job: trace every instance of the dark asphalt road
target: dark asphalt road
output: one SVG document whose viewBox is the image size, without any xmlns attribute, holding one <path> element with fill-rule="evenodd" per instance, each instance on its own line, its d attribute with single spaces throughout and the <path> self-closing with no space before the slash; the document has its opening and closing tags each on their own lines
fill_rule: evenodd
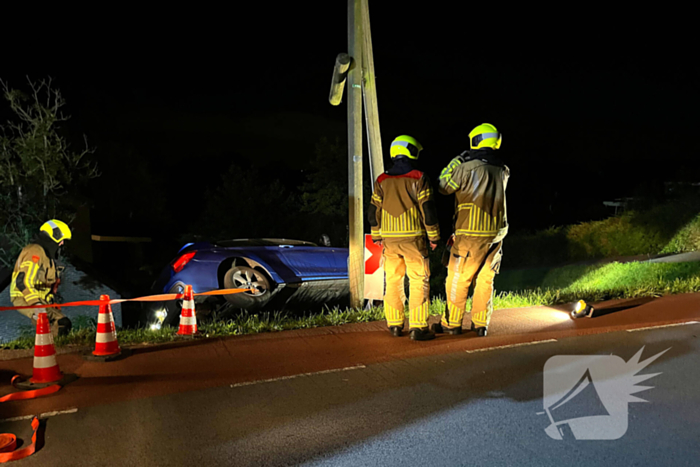
<svg viewBox="0 0 700 467">
<path fill-rule="evenodd" d="M 34 456 L 14 464 L 20 466 L 108 466 L 277 465 L 466 465 L 697 465 L 700 454 L 700 375 L 700 324 L 629 332 L 625 331 L 562 339 L 558 341 L 511 348 L 426 356 L 370 365 L 366 367 L 233 387 L 220 387 L 78 409 L 76 413 L 50 417 L 45 424 L 45 447 Z M 555 441 L 544 433 L 548 418 L 542 414 L 543 367 L 551 355 L 617 355 L 628 361 L 644 345 L 644 358 L 672 348 L 641 373 L 664 373 L 642 384 L 655 387 L 636 395 L 651 402 L 629 404 L 629 429 L 621 439 L 613 441 Z M 27 438 L 29 420 L 0 424 L 0 432 L 10 431 Z"/>
</svg>

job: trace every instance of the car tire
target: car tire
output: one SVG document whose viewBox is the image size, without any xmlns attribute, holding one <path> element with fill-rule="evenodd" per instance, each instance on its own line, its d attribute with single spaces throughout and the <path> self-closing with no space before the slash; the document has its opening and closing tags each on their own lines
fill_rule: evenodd
<svg viewBox="0 0 700 467">
<path fill-rule="evenodd" d="M 224 286 L 226 289 L 245 288 L 252 288 L 256 292 L 243 292 L 224 296 L 224 298 L 236 308 L 241 308 L 249 310 L 256 310 L 261 308 L 271 299 L 271 282 L 263 272 L 246 266 L 234 266 L 225 273 L 224 278 Z"/>
</svg>

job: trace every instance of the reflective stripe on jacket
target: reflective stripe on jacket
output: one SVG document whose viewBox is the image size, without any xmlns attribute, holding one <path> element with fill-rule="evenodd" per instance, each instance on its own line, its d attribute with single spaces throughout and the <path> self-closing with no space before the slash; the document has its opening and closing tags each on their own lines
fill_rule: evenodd
<svg viewBox="0 0 700 467">
<path fill-rule="evenodd" d="M 390 239 L 407 239 L 427 236 L 430 241 L 437 242 L 440 238 L 439 224 L 437 217 L 433 191 L 426 175 L 418 170 L 412 170 L 404 174 L 394 175 L 387 173 L 380 175 L 376 180 L 369 213 L 369 220 L 373 240 Z"/>
<path fill-rule="evenodd" d="M 474 158 L 466 161 L 461 157 L 457 157 L 442 171 L 439 181 L 439 192 L 446 195 L 455 193 L 455 208 L 454 227 L 456 235 L 483 237 L 493 237 L 495 242 L 502 240 L 506 236 L 508 229 L 507 213 L 505 192 L 510 172 L 508 166 L 494 165 L 480 159 Z"/>
<path fill-rule="evenodd" d="M 59 279 L 56 263 L 47 256 L 44 248 L 37 244 L 28 244 L 20 253 L 14 268 L 10 290 L 11 300 L 23 299 L 28 305 L 53 303 L 54 298 L 52 290 Z"/>
</svg>

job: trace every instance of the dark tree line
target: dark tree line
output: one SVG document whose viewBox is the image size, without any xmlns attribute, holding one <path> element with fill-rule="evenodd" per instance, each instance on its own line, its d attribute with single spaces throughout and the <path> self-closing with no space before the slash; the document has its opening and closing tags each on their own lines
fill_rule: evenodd
<svg viewBox="0 0 700 467">
<path fill-rule="evenodd" d="M 8 116 L 0 125 L 0 223 L 2 227 L 0 242 L 0 260 L 6 267 L 11 267 L 18 252 L 35 234 L 42 223 L 51 218 L 60 218 L 70 222 L 81 200 L 79 191 L 91 179 L 99 176 L 93 150 L 84 138 L 82 149 L 74 150 L 62 132 L 62 124 L 71 118 L 62 111 L 66 103 L 60 91 L 52 85 L 51 79 L 35 81 L 28 79 L 24 89 L 14 88 L 4 81 L 0 81 L 4 102 L 8 105 L 3 109 Z"/>
<path fill-rule="evenodd" d="M 272 178 L 263 170 L 256 168 L 246 168 L 234 163 L 222 177 L 217 188 L 207 191 L 203 213 L 190 228 L 191 233 L 217 239 L 266 237 L 295 238 L 316 242 L 324 233 L 330 237 L 333 245 L 346 247 L 348 209 L 346 148 L 340 142 L 323 139 L 316 146 L 315 153 L 310 162 L 310 167 L 297 185 L 290 188 L 278 178 Z"/>
</svg>

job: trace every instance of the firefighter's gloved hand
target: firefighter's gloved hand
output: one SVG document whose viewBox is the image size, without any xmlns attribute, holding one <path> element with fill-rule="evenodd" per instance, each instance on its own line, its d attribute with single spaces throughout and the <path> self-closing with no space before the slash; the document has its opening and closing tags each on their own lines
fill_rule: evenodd
<svg viewBox="0 0 700 467">
<path fill-rule="evenodd" d="M 373 240 L 373 243 L 376 245 L 383 246 L 383 240 L 381 239 L 379 240 Z"/>
<path fill-rule="evenodd" d="M 431 241 L 429 242 L 431 249 L 432 250 L 434 251 L 437 248 L 438 244 L 439 243 Z"/>
</svg>

